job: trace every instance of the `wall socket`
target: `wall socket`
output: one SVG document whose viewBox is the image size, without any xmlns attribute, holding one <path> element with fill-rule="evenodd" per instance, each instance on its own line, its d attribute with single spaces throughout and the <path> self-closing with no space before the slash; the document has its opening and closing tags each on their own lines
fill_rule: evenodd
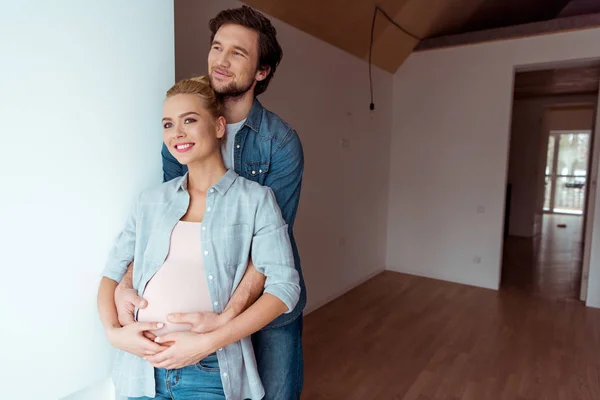
<svg viewBox="0 0 600 400">
<path fill-rule="evenodd" d="M 478 265 L 481 264 L 482 260 L 481 257 L 477 256 L 474 256 L 473 261 L 473 263 Z"/>
</svg>

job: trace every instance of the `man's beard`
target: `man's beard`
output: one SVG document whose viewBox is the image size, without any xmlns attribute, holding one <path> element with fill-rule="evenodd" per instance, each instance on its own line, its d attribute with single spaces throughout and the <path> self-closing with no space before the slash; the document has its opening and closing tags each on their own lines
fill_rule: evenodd
<svg viewBox="0 0 600 400">
<path fill-rule="evenodd" d="M 252 87 L 254 83 L 253 79 L 247 83 L 241 84 L 233 82 L 222 88 L 218 88 L 214 83 L 212 76 L 210 78 L 211 84 L 216 94 L 224 98 L 235 98 L 240 97 L 247 93 Z"/>
</svg>

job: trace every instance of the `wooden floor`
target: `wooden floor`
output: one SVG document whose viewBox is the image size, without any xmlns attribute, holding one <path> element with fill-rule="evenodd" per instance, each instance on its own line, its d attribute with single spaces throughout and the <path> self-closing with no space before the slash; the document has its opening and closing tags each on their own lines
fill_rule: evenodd
<svg viewBox="0 0 600 400">
<path fill-rule="evenodd" d="M 600 399 L 600 310 L 586 308 L 579 302 L 554 301 L 513 291 L 494 291 L 390 272 L 384 272 L 331 303 L 306 316 L 304 340 L 305 352 L 305 380 L 303 400 L 364 400 L 371 399 L 394 400 L 596 400 Z"/>
<path fill-rule="evenodd" d="M 510 237 L 506 239 L 504 245 L 502 275 L 502 285 L 504 289 L 514 290 L 546 298 L 564 300 L 575 300 L 579 299 L 581 281 L 582 261 L 582 217 L 570 215 L 545 215 L 543 220 L 542 233 L 537 239 Z M 557 227 L 564 223 L 564 228 Z"/>
</svg>

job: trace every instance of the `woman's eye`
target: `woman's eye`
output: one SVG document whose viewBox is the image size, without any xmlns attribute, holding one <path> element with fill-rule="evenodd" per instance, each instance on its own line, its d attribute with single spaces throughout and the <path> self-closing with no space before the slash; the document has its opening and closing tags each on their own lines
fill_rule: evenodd
<svg viewBox="0 0 600 400">
<path fill-rule="evenodd" d="M 164 129 L 168 129 L 172 127 L 174 125 L 170 122 L 167 122 L 163 124 L 163 127 Z"/>
<path fill-rule="evenodd" d="M 196 122 L 196 120 L 192 118 L 188 118 L 183 121 L 185 122 L 183 123 L 188 124 Z"/>
</svg>

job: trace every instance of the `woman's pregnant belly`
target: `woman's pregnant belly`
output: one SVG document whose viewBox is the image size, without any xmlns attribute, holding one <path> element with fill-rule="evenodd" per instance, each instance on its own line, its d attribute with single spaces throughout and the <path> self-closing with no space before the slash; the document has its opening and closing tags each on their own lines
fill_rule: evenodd
<svg viewBox="0 0 600 400">
<path fill-rule="evenodd" d="M 146 285 L 143 294 L 148 303 L 146 308 L 138 310 L 137 320 L 141 322 L 162 322 L 166 325 L 160 330 L 151 331 L 157 335 L 163 335 L 170 332 L 190 330 L 191 324 L 175 324 L 167 321 L 167 315 L 176 312 L 192 312 L 213 311 L 202 256 L 200 223 L 179 221 L 172 232 L 169 253 L 162 266 Z"/>
</svg>

